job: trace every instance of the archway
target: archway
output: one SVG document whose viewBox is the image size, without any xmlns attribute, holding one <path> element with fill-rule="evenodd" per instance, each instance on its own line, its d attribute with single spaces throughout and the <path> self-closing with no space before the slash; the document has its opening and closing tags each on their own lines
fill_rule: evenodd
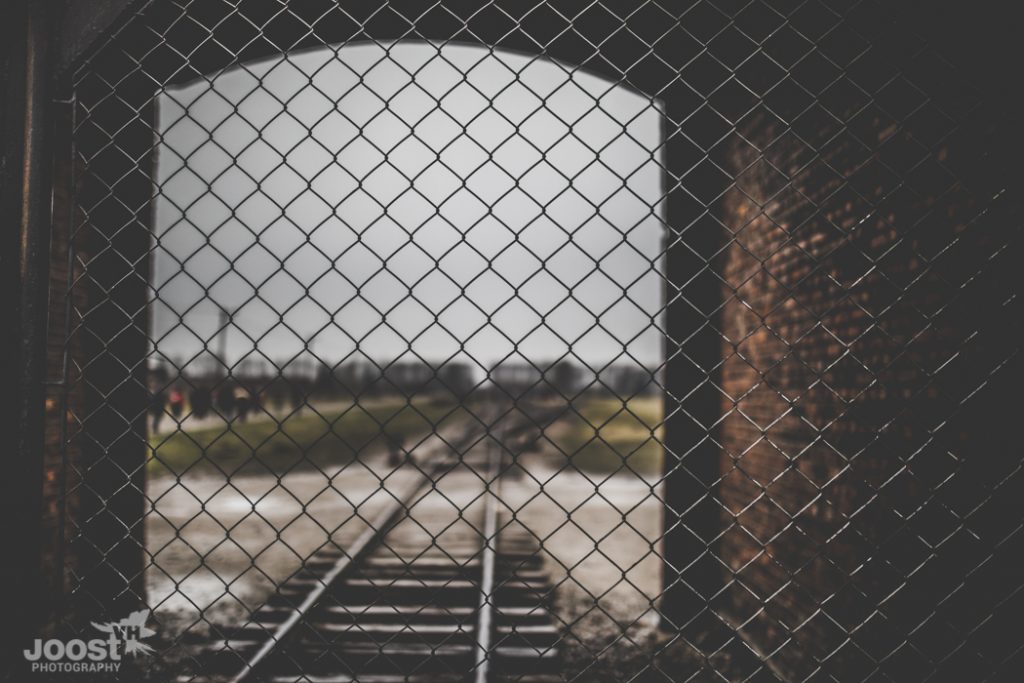
<svg viewBox="0 0 1024 683">
<path fill-rule="evenodd" d="M 315 48 L 242 65 L 162 92 L 158 97 L 148 369 L 152 394 L 184 403 L 176 415 L 153 414 L 147 474 L 148 603 L 222 623 L 224 602 L 253 610 L 326 544 L 352 545 L 371 499 L 390 487 L 379 436 L 367 432 L 366 419 L 381 421 L 372 431 L 399 433 L 409 450 L 490 404 L 509 400 L 519 411 L 553 411 L 538 428 L 536 456 L 516 453 L 510 467 L 527 481 L 503 486 L 502 503 L 533 534 L 572 602 L 601 599 L 603 607 L 588 621 L 638 622 L 660 596 L 661 515 L 651 490 L 661 492 L 660 392 L 664 320 L 662 112 L 658 103 L 596 76 L 535 56 L 473 46 L 404 41 Z M 240 392 L 256 406 L 243 412 L 219 399 Z M 594 557 L 597 537 L 619 539 Z M 215 408 L 200 406 L 200 396 L 211 394 Z M 228 546 L 214 543 L 226 526 Z"/>
</svg>

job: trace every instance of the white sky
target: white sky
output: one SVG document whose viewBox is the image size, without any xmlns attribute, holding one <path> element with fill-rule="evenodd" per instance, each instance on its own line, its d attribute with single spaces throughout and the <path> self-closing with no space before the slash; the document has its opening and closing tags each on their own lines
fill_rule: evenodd
<svg viewBox="0 0 1024 683">
<path fill-rule="evenodd" d="M 558 358 L 569 349 L 587 363 L 604 364 L 627 350 L 644 365 L 661 362 L 661 337 L 650 326 L 662 305 L 659 255 L 663 239 L 660 160 L 660 112 L 650 99 L 549 60 L 475 46 L 405 42 L 389 45 L 362 44 L 312 50 L 241 67 L 160 94 L 154 280 L 159 292 L 152 319 L 156 350 L 180 363 L 201 351 L 204 341 L 216 349 L 217 305 L 235 311 L 227 349 L 232 363 L 257 348 L 270 359 L 288 359 L 308 348 L 332 364 L 357 349 L 376 360 L 393 360 L 411 347 L 427 359 L 439 361 L 461 351 L 487 367 L 515 350 L 536 363 Z"/>
</svg>

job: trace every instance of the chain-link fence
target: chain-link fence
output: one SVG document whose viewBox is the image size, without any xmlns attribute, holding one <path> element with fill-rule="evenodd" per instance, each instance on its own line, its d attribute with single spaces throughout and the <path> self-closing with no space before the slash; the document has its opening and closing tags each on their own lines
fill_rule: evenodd
<svg viewBox="0 0 1024 683">
<path fill-rule="evenodd" d="M 1020 473 L 1009 393 L 1020 373 L 1019 216 L 998 152 L 1006 127 L 963 78 L 877 2 L 397 2 L 152 0 L 139 4 L 74 73 L 71 154 L 58 170 L 55 240 L 66 305 L 50 324 L 66 371 L 52 425 L 59 438 L 60 564 L 70 595 L 60 628 L 79 634 L 143 609 L 152 649 L 125 660 L 121 679 L 368 681 L 399 680 L 1012 680 L 1023 644 L 1012 619 L 1022 581 L 1011 559 L 1021 540 Z"/>
</svg>

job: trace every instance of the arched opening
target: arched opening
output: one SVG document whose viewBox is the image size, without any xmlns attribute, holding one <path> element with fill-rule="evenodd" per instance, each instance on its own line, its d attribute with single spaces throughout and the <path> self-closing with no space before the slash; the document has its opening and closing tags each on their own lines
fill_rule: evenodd
<svg viewBox="0 0 1024 683">
<path fill-rule="evenodd" d="M 551 411 L 533 453 L 516 454 L 520 484 L 502 489 L 508 508 L 535 535 L 574 603 L 603 597 L 593 621 L 635 622 L 650 611 L 660 591 L 661 514 L 651 489 L 660 490 L 665 231 L 661 110 L 658 103 L 597 76 L 543 58 L 476 46 L 399 41 L 318 48 L 247 64 L 161 92 L 158 98 L 149 369 L 157 402 L 151 421 L 146 544 L 154 559 L 148 571 L 148 600 L 218 621 L 218 609 L 256 608 L 324 544 L 351 545 L 374 498 L 389 488 L 388 438 L 398 438 L 410 449 L 500 401 L 517 410 Z M 598 555 L 595 538 L 616 539 Z"/>
</svg>

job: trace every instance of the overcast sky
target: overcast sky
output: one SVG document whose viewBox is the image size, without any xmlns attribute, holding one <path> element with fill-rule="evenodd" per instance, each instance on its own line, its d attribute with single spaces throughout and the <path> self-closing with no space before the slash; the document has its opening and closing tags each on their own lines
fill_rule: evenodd
<svg viewBox="0 0 1024 683">
<path fill-rule="evenodd" d="M 227 343 L 232 363 L 257 348 L 270 359 L 287 359 L 308 348 L 333 364 L 355 350 L 387 362 L 412 348 L 429 360 L 445 359 L 462 350 L 487 367 L 515 350 L 536 363 L 558 358 L 570 348 L 587 363 L 603 364 L 627 350 L 643 364 L 659 363 L 661 336 L 648 327 L 662 305 L 659 257 L 663 235 L 659 160 L 660 114 L 653 101 L 594 76 L 547 60 L 479 47 L 406 43 L 317 49 L 240 67 L 160 94 L 154 280 L 160 296 L 152 311 L 157 351 L 181 363 L 215 341 L 219 306 L 235 312 Z"/>
</svg>

